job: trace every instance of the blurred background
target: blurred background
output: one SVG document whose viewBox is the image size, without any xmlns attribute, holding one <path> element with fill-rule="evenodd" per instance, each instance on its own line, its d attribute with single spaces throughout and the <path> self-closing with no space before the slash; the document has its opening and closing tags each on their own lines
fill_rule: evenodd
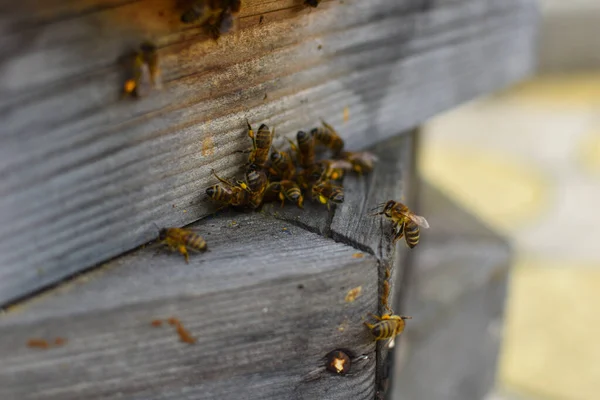
<svg viewBox="0 0 600 400">
<path fill-rule="evenodd" d="M 600 56 L 598 41 L 600 34 L 600 0 L 539 0 L 542 13 L 539 53 L 539 75 L 507 91 L 477 101 L 438 117 L 426 126 L 423 141 L 420 170 L 425 179 L 511 241 L 514 251 L 496 388 L 488 399 L 599 399 L 600 375 Z"/>
</svg>

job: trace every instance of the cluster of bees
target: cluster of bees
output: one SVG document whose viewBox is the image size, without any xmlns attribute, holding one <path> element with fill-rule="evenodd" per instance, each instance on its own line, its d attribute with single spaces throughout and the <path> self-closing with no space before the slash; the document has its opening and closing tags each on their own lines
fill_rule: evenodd
<svg viewBox="0 0 600 400">
<path fill-rule="evenodd" d="M 305 196 L 329 208 L 344 201 L 344 189 L 339 183 L 347 172 L 354 172 L 361 174 L 371 171 L 377 159 L 372 153 L 343 151 L 344 142 L 332 126 L 323 121 L 321 127 L 314 128 L 310 132 L 300 131 L 296 134 L 297 143 L 289 140 L 290 150 L 275 150 L 272 145 L 275 132 L 263 123 L 255 133 L 248 122 L 248 135 L 252 141 L 252 145 L 246 166 L 244 179 L 234 182 L 221 178 L 213 171 L 216 178 L 221 182 L 206 189 L 207 196 L 217 203 L 223 206 L 247 207 L 251 209 L 258 209 L 263 203 L 280 200 L 282 207 L 286 200 L 303 209 Z M 317 160 L 316 155 L 319 147 L 331 152 L 331 158 Z"/>
</svg>

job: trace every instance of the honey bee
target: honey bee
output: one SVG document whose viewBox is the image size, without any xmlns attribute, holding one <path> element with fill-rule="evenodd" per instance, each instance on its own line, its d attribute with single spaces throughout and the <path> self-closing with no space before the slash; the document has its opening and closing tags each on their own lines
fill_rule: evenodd
<svg viewBox="0 0 600 400">
<path fill-rule="evenodd" d="M 160 76 L 159 59 L 156 46 L 149 42 L 144 42 L 131 58 L 130 70 L 131 76 L 124 82 L 123 91 L 124 96 L 133 95 L 137 97 L 143 96 L 150 91 L 150 86 L 161 88 Z"/>
<path fill-rule="evenodd" d="M 248 130 L 248 135 L 252 140 L 252 149 L 249 156 L 249 163 L 263 168 L 269 158 L 269 154 L 275 130 L 271 131 L 266 124 L 262 124 L 256 133 L 252 130 L 251 126 L 247 120 Z"/>
<path fill-rule="evenodd" d="M 391 339 L 400 334 L 404 331 L 406 319 L 413 319 L 409 316 L 396 315 L 385 313 L 381 317 L 371 314 L 371 316 L 379 322 L 372 324 L 365 322 L 365 326 L 369 329 L 375 338 L 376 341 L 384 339 Z"/>
<path fill-rule="evenodd" d="M 330 181 L 323 181 L 318 183 L 312 187 L 312 198 L 317 200 L 320 204 L 326 204 L 328 209 L 330 209 L 330 203 L 338 204 L 344 202 L 344 193 L 342 187 L 332 185 Z"/>
<path fill-rule="evenodd" d="M 325 146 L 330 149 L 336 154 L 342 151 L 344 146 L 344 142 L 341 138 L 337 133 L 333 127 L 322 120 L 322 127 L 318 127 L 311 130 L 311 135 L 316 138 L 314 139 L 319 143 Z"/>
<path fill-rule="evenodd" d="M 299 163 L 302 168 L 308 168 L 315 164 L 315 148 L 314 137 L 307 133 L 303 131 L 298 131 L 297 135 Z"/>
<path fill-rule="evenodd" d="M 270 183 L 267 189 L 268 192 L 272 193 L 276 193 L 281 201 L 282 208 L 286 199 L 297 205 L 299 208 L 303 208 L 303 204 L 304 198 L 301 190 L 297 183 L 293 181 L 287 180 L 282 180 L 282 181 Z"/>
<path fill-rule="evenodd" d="M 203 252 L 207 250 L 207 245 L 204 239 L 192 230 L 180 228 L 162 228 L 159 233 L 159 239 L 171 249 L 179 251 L 185 258 L 186 263 L 189 263 L 188 249 L 200 252 Z"/>
<path fill-rule="evenodd" d="M 252 167 L 246 172 L 246 182 L 239 185 L 245 189 L 249 192 L 248 201 L 248 205 L 253 209 L 257 208 L 261 205 L 265 191 L 268 185 L 268 180 L 266 174 L 263 170 Z"/>
<path fill-rule="evenodd" d="M 190 8 L 183 13 L 181 17 L 181 22 L 186 23 L 193 23 L 198 22 L 202 25 L 206 26 L 209 33 L 216 41 L 220 35 L 229 32 L 234 24 L 233 15 L 238 13 L 241 8 L 241 0 L 196 0 Z"/>
<path fill-rule="evenodd" d="M 271 166 L 270 171 L 272 175 L 279 178 L 283 180 L 289 180 L 293 179 L 296 173 L 296 168 L 292 158 L 288 151 L 273 151 L 270 158 L 271 162 Z"/>
<path fill-rule="evenodd" d="M 342 159 L 348 161 L 352 166 L 352 170 L 361 175 L 364 173 L 372 171 L 374 167 L 374 164 L 378 161 L 378 157 L 372 153 L 368 152 L 342 152 L 341 155 Z"/>
<path fill-rule="evenodd" d="M 316 8 L 319 4 L 321 0 L 305 0 L 304 4 L 311 7 Z"/>
<path fill-rule="evenodd" d="M 426 219 L 413 213 L 407 206 L 399 202 L 392 200 L 390 200 L 383 205 L 383 210 L 374 215 L 384 215 L 393 222 L 394 244 L 404 236 L 407 244 L 410 248 L 414 248 L 418 244 L 420 236 L 420 227 L 429 228 L 429 225 Z M 380 206 L 375 209 L 379 209 L 381 205 Z"/>
<path fill-rule="evenodd" d="M 341 180 L 346 172 L 352 170 L 352 164 L 345 160 L 322 160 L 317 163 L 321 168 L 320 180 Z"/>
<path fill-rule="evenodd" d="M 206 189 L 206 193 L 210 199 L 216 202 L 224 204 L 224 205 L 239 206 L 247 204 L 248 198 L 248 191 L 241 187 L 219 177 L 213 170 L 212 172 L 218 180 L 225 184 L 227 186 L 223 186 L 219 184 L 214 185 Z"/>
</svg>

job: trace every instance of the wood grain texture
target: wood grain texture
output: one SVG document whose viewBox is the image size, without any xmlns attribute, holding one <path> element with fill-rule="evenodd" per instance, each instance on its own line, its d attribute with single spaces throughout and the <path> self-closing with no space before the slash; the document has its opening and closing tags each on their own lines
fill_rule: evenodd
<svg viewBox="0 0 600 400">
<path fill-rule="evenodd" d="M 215 181 L 209 174 L 212 167 L 224 175 L 236 174 L 245 155 L 234 152 L 250 147 L 244 128 L 246 117 L 253 123 L 267 122 L 282 135 L 294 135 L 296 130 L 313 126 L 321 116 L 338 127 L 351 149 L 364 148 L 419 123 L 442 110 L 520 79 L 531 71 L 536 14 L 532 0 L 415 2 L 407 0 L 327 1 L 314 11 L 299 6 L 300 1 L 247 1 L 239 19 L 240 32 L 222 37 L 218 43 L 206 40 L 197 27 L 181 26 L 171 0 L 120 1 L 116 0 L 49 1 L 27 0 L 18 3 L 2 1 L 0 53 L 0 178 L 0 305 L 138 246 L 156 235 L 153 224 L 181 226 L 208 215 L 213 208 L 202 200 L 204 189 Z M 165 82 L 164 90 L 139 101 L 118 101 L 122 72 L 117 60 L 147 38 L 159 43 Z M 342 124 L 342 109 L 350 107 L 350 123 Z"/>
<path fill-rule="evenodd" d="M 474 217 L 451 201 L 444 194 L 425 184 L 422 196 L 422 212 L 431 218 L 432 228 L 430 234 L 423 238 L 419 252 L 414 252 L 409 281 L 404 287 L 408 289 L 402 307 L 414 317 L 396 352 L 396 368 L 391 399 L 448 399 L 475 400 L 483 398 L 493 388 L 501 336 L 511 253 L 506 241 L 483 225 Z"/>
<path fill-rule="evenodd" d="M 372 399 L 374 395 L 374 341 L 361 322 L 367 313 L 377 308 L 377 263 L 375 257 L 352 258 L 355 249 L 275 219 L 257 214 L 226 213 L 194 225 L 208 240 L 210 252 L 192 255 L 188 266 L 179 254 L 170 254 L 152 246 L 131 253 L 0 316 L 0 399 L 215 399 L 348 399 Z M 350 349 L 356 356 L 364 354 L 370 357 L 352 370 L 352 376 L 342 377 L 323 371 L 324 355 L 337 348 Z M 196 340 L 192 345 L 182 343 L 171 326 L 152 327 L 151 320 L 177 317 Z M 48 338 L 61 337 L 68 340 L 64 346 L 45 350 L 27 348 L 28 338 Z M 352 304 L 345 301 L 347 290 L 362 285 L 362 294 Z"/>
</svg>

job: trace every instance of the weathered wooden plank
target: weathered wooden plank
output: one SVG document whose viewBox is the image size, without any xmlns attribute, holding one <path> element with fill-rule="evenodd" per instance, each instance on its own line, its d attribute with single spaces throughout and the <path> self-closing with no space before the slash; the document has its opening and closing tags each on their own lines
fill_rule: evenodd
<svg viewBox="0 0 600 400">
<path fill-rule="evenodd" d="M 188 266 L 178 254 L 169 254 L 150 247 L 133 252 L 40 297 L 0 315 L 0 399 L 109 399 L 117 398 L 140 399 L 220 398 L 263 399 L 343 398 L 372 399 L 374 395 L 374 341 L 362 322 L 367 313 L 377 311 L 377 262 L 373 256 L 354 257 L 355 249 L 278 220 L 258 214 L 227 213 L 194 225 L 206 236 L 210 252 L 192 255 Z M 323 357 L 337 347 L 370 357 L 351 372 L 352 376 L 342 377 L 319 371 L 324 364 Z M 197 342 L 191 345 L 181 342 L 170 326 L 152 327 L 151 320 L 178 317 Z M 45 338 L 52 340 L 56 337 L 67 339 L 64 346 L 44 350 L 27 348 L 28 338 Z M 349 288 L 362 286 L 362 293 L 354 302 L 346 303 L 345 297 Z"/>
<path fill-rule="evenodd" d="M 391 399 L 449 399 L 474 400 L 483 398 L 493 386 L 500 342 L 504 306 L 510 262 L 510 250 L 505 240 L 498 236 L 435 189 L 424 185 L 422 212 L 431 218 L 432 227 L 430 235 L 424 236 L 418 252 L 412 254 L 411 272 L 408 283 L 402 286 L 409 289 L 401 310 L 414 316 L 396 351 L 396 368 Z"/>
<path fill-rule="evenodd" d="M 79 9 L 59 7 L 54 21 L 50 6 L 31 0 L 8 8 L 2 23 L 9 33 L 1 38 L 0 113 L 4 124 L 0 137 L 0 302 L 4 303 L 137 246 L 156 235 L 152 223 L 181 226 L 207 215 L 212 208 L 202 200 L 204 188 L 212 184 L 211 167 L 226 175 L 235 174 L 244 157 L 234 152 L 249 146 L 244 130 L 245 119 L 274 125 L 281 134 L 292 135 L 297 129 L 310 127 L 322 116 L 339 127 L 350 148 L 363 148 L 413 126 L 441 110 L 519 79 L 531 70 L 535 13 L 530 0 L 495 2 L 473 0 L 438 2 L 426 9 L 423 2 L 385 0 L 329 2 L 310 12 L 291 2 L 248 1 L 241 17 L 241 33 L 222 37 L 217 45 L 198 36 L 199 29 L 183 27 L 174 22 L 177 16 L 166 0 L 104 3 L 89 0 Z M 121 73 L 114 60 L 145 38 L 155 38 L 160 47 L 166 84 L 162 92 L 140 101 L 118 102 Z M 342 124 L 342 108 L 350 108 L 350 123 Z M 26 13 L 32 3 L 39 7 L 39 13 Z M 13 11 L 24 26 L 10 22 Z M 266 17 L 261 25 L 258 20 L 262 12 Z"/>
</svg>

